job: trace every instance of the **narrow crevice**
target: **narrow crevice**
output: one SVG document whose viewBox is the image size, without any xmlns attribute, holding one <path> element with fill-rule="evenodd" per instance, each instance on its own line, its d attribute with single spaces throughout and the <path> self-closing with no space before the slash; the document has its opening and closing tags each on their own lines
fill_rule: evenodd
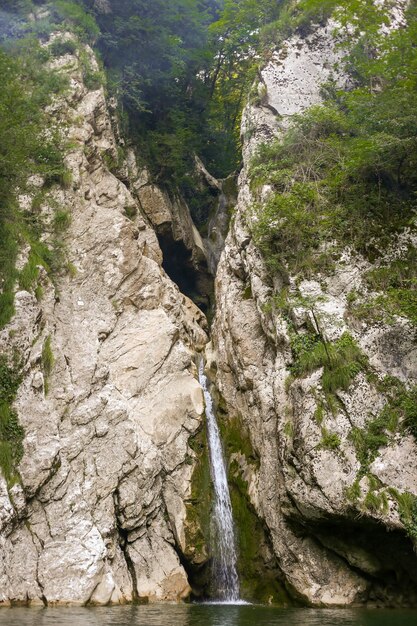
<svg viewBox="0 0 417 626">
<path fill-rule="evenodd" d="M 113 495 L 115 515 L 120 548 L 123 554 L 132 583 L 132 600 L 135 604 L 140 602 L 138 591 L 138 585 L 135 567 L 128 550 L 128 531 L 122 528 L 119 522 L 119 517 L 118 513 L 119 507 L 119 494 L 117 490 Z"/>
<path fill-rule="evenodd" d="M 126 562 L 127 568 L 131 578 L 132 582 L 132 602 L 139 603 L 140 599 L 139 599 L 137 578 L 135 569 L 134 564 L 129 554 L 128 547 L 128 531 L 127 531 L 119 526 L 118 528 L 119 538 L 119 544 L 124 556 Z"/>
<path fill-rule="evenodd" d="M 163 261 L 162 266 L 166 273 L 177 286 L 181 292 L 189 298 L 207 315 L 213 305 L 214 297 L 214 278 L 209 271 L 206 259 L 197 260 L 193 258 L 193 254 L 191 250 L 187 248 L 182 240 L 175 240 L 169 229 L 159 229 L 157 233 L 159 244 L 163 254 Z"/>
<path fill-rule="evenodd" d="M 177 555 L 181 565 L 185 570 L 189 584 L 191 588 L 190 601 L 200 601 L 203 599 L 208 599 L 209 597 L 208 589 L 210 584 L 210 577 L 211 559 L 199 565 L 194 564 L 187 559 L 177 541 L 175 540 L 173 547 Z"/>
</svg>

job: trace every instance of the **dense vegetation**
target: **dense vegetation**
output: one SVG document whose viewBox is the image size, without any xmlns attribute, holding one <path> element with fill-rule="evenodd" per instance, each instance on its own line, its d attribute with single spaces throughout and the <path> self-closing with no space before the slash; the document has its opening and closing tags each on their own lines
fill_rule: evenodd
<svg viewBox="0 0 417 626">
<path fill-rule="evenodd" d="M 386 11 L 372 3 L 363 0 L 345 3 L 337 15 L 343 24 L 355 24 L 356 44 L 351 48 L 352 35 L 348 36 L 345 64 L 356 84 L 346 93 L 331 82 L 323 88 L 324 102 L 297 118 L 289 132 L 283 138 L 262 147 L 254 162 L 252 173 L 255 186 L 266 182 L 272 184 L 276 192 L 265 205 L 257 208 L 255 234 L 271 269 L 284 270 L 309 275 L 325 267 L 330 268 L 340 246 L 347 243 L 373 260 L 384 251 L 392 233 L 412 224 L 416 207 L 417 175 L 417 95 L 415 46 L 417 23 L 417 7 L 413 2 L 407 12 L 407 26 L 388 33 L 381 33 L 380 27 L 388 20 Z M 311 0 L 303 3 L 310 12 L 324 6 L 330 10 L 336 2 L 323 3 Z M 407 283 L 413 287 L 415 304 L 415 278 Z"/>
<path fill-rule="evenodd" d="M 95 0 L 84 0 L 84 4 L 95 13 L 101 32 L 98 44 L 110 77 L 109 87 L 117 96 L 125 112 L 129 136 L 134 138 L 159 178 L 181 182 L 193 169 L 193 153 L 198 152 L 217 176 L 226 176 L 238 166 L 240 160 L 239 141 L 240 115 L 247 91 L 255 75 L 254 59 L 258 54 L 256 45 L 260 26 L 277 17 L 282 3 L 275 0 L 173 0 L 168 3 L 163 0 L 123 0 L 109 3 L 111 12 L 97 10 Z"/>
<path fill-rule="evenodd" d="M 22 428 L 19 424 L 17 415 L 12 406 L 22 379 L 20 372 L 20 364 L 17 355 L 15 355 L 11 364 L 9 364 L 4 356 L 0 354 L 0 468 L 3 475 L 9 483 L 14 481 L 16 477 L 16 468 L 23 455 L 23 440 L 24 432 Z"/>
<path fill-rule="evenodd" d="M 193 154 L 197 152 L 217 176 L 225 176 L 238 167 L 240 161 L 239 138 L 240 114 L 260 56 L 259 47 L 261 27 L 278 18 L 285 1 L 269 0 L 152 0 L 20 0 L 16 2 L 5 1 L 3 8 L 9 13 L 0 15 L 0 30 L 8 35 L 18 36 L 30 29 L 45 37 L 51 30 L 69 25 L 84 39 L 94 43 L 101 55 L 108 73 L 108 89 L 119 101 L 126 136 L 133 141 L 156 176 L 165 183 L 173 181 L 185 184 L 193 168 Z M 27 22 L 28 11 L 36 5 L 43 5 L 50 13 L 34 22 Z"/>
<path fill-rule="evenodd" d="M 18 37 L 32 30 L 45 39 L 52 30 L 69 27 L 82 39 L 93 44 L 101 56 L 107 72 L 107 90 L 117 98 L 124 136 L 134 144 L 139 154 L 151 169 L 158 182 L 170 186 L 180 186 L 195 210 L 194 217 L 206 217 L 205 197 L 195 199 L 194 154 L 198 154 L 216 176 L 225 177 L 238 168 L 241 160 L 240 141 L 240 115 L 262 56 L 261 47 L 262 31 L 272 22 L 276 22 L 286 2 L 273 0 L 154 0 L 20 0 L 16 3 L 6 0 L 2 7 L 9 12 L 0 14 L 0 34 Z M 30 9 L 38 6 L 37 20 L 27 20 Z M 48 13 L 39 13 L 39 9 L 47 9 Z M 92 88 L 98 77 L 93 77 Z"/>
<path fill-rule="evenodd" d="M 7 51 L 0 50 L 0 70 L 2 77 L 2 89 L 0 93 L 0 134 L 2 138 L 0 149 L 0 278 L 2 290 L 0 297 L 0 328 L 8 321 L 13 311 L 13 294 L 15 282 L 18 278 L 24 288 L 28 287 L 37 271 L 35 266 L 44 265 L 48 270 L 54 263 L 53 253 L 40 239 L 44 231 L 44 226 L 38 218 L 37 214 L 42 198 L 53 183 L 62 181 L 66 173 L 63 161 L 63 145 L 59 129 L 50 124 L 45 108 L 54 96 L 66 86 L 65 78 L 44 68 L 48 54 L 33 37 L 29 37 L 19 41 L 18 45 L 10 47 Z M 31 248 L 28 264 L 20 273 L 15 270 L 15 263 L 18 251 L 25 244 Z M 33 197 L 33 206 L 22 209 L 19 205 L 17 196 L 31 190 Z M 34 175 L 42 176 L 43 188 L 37 188 Z"/>
</svg>

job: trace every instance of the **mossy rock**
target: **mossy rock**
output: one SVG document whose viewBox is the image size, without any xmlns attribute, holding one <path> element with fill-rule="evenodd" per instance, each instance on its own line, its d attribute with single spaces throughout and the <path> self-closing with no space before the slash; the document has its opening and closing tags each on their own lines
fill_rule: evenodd
<svg viewBox="0 0 417 626">
<path fill-rule="evenodd" d="M 289 597 L 281 580 L 281 575 L 275 559 L 266 526 L 256 513 L 250 501 L 247 482 L 243 477 L 241 467 L 237 460 L 239 456 L 244 458 L 244 462 L 256 472 L 259 468 L 259 457 L 252 445 L 249 434 L 240 417 L 222 419 L 220 425 L 228 466 L 228 474 L 233 514 L 235 524 L 238 555 L 238 571 L 242 597 L 249 601 L 288 606 L 291 602 Z"/>
<path fill-rule="evenodd" d="M 187 567 L 190 583 L 196 596 L 204 595 L 210 583 L 209 576 L 210 546 L 210 530 L 212 503 L 213 501 L 207 438 L 205 428 L 202 428 L 188 443 L 197 456 L 193 473 L 190 499 L 186 504 L 186 513 L 185 530 L 186 546 L 184 557 L 187 563 Z"/>
</svg>

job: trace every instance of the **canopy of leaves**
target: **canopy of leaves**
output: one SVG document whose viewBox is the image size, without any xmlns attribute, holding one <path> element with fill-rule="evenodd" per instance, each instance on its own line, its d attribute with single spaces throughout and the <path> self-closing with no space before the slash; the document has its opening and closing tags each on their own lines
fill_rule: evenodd
<svg viewBox="0 0 417 626">
<path fill-rule="evenodd" d="M 129 128 L 129 135 L 133 136 L 156 173 L 162 179 L 182 178 L 193 168 L 193 153 L 198 152 L 217 176 L 226 176 L 240 164 L 239 135 L 240 116 L 247 92 L 255 75 L 260 27 L 278 16 L 282 3 L 275 0 L 172 0 L 168 3 L 162 0 L 108 0 L 108 9 L 103 11 L 94 0 L 83 0 L 87 9 L 95 13 L 101 32 L 99 47 L 110 76 L 110 86 L 121 102 Z"/>
</svg>

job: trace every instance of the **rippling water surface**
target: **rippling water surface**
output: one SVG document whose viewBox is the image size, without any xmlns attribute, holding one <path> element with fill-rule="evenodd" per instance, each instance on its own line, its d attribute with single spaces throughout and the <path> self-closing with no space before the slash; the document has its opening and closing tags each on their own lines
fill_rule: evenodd
<svg viewBox="0 0 417 626">
<path fill-rule="evenodd" d="M 159 605 L 155 606 L 67 609 L 0 609 L 0 626 L 11 626 L 417 626 L 417 611 L 338 610 L 316 609 L 283 609 L 255 606 L 197 605 Z"/>
</svg>

